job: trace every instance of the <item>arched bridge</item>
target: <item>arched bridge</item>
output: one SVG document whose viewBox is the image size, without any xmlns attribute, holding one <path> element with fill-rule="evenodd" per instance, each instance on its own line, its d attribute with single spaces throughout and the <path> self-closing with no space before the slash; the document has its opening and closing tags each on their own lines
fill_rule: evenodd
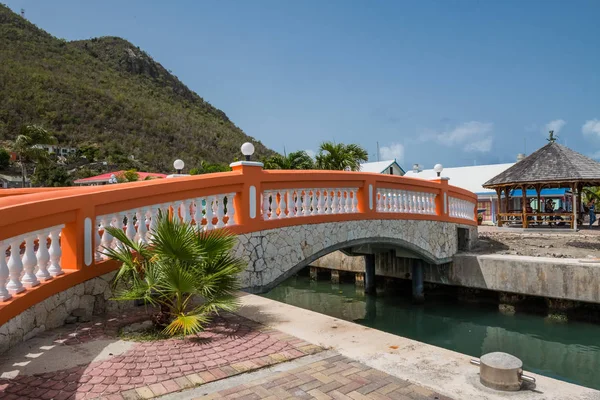
<svg viewBox="0 0 600 400">
<path fill-rule="evenodd" d="M 0 325 L 39 303 L 68 290 L 74 295 L 85 281 L 85 291 L 97 296 L 103 291 L 86 282 L 115 270 L 118 266 L 101 255 L 102 247 L 119 245 L 103 228 L 107 226 L 122 227 L 129 237 L 144 241 L 149 240 L 159 210 L 171 210 L 176 217 L 194 224 L 200 229 L 228 228 L 240 236 L 236 254 L 248 260 L 248 267 L 241 277 L 243 285 L 250 290 L 257 291 L 268 289 L 314 260 L 332 251 L 343 249 L 360 253 L 378 248 L 399 249 L 436 264 L 448 262 L 457 251 L 459 230 L 468 239 L 476 230 L 476 197 L 472 193 L 449 185 L 447 179 L 425 180 L 369 173 L 321 171 L 265 171 L 259 163 L 241 162 L 232 164 L 233 172 L 113 185 L 52 190 L 32 189 L 0 191 L 0 252 L 7 257 L 0 257 Z M 65 312 L 79 305 L 79 300 L 66 306 Z M 45 328 L 57 324 L 47 322 Z"/>
</svg>

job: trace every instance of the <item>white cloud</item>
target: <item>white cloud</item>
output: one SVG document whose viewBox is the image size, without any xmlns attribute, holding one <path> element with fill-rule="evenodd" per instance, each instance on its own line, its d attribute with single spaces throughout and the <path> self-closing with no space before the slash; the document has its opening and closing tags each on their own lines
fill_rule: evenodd
<svg viewBox="0 0 600 400">
<path fill-rule="evenodd" d="M 380 156 L 382 160 L 389 160 L 394 159 L 400 162 L 404 162 L 404 145 L 396 143 L 393 143 L 388 146 L 384 146 L 380 148 Z"/>
<path fill-rule="evenodd" d="M 459 125 L 452 130 L 440 133 L 436 137 L 439 143 L 447 146 L 451 146 L 463 143 L 471 139 L 478 139 L 482 136 L 491 133 L 493 127 L 493 123 L 486 123 L 475 121 L 471 121 Z"/>
<path fill-rule="evenodd" d="M 492 134 L 493 132 L 493 123 L 475 121 L 471 121 L 460 124 L 453 129 L 438 133 L 424 135 L 421 140 L 425 141 L 434 140 L 438 143 L 445 146 L 454 147 L 461 146 L 465 152 L 481 152 L 483 153 L 491 151 L 493 140 Z"/>
<path fill-rule="evenodd" d="M 310 150 L 305 150 L 305 151 L 311 158 L 315 159 L 316 153 L 315 151 L 308 149 Z"/>
<path fill-rule="evenodd" d="M 480 152 L 485 153 L 491 151 L 493 142 L 493 138 L 490 136 L 481 140 L 468 143 L 465 148 L 465 151 L 470 152 Z"/>
<path fill-rule="evenodd" d="M 596 119 L 592 119 L 594 120 L 589 120 L 585 122 L 586 123 L 582 126 L 582 130 L 583 134 L 590 135 L 595 135 L 600 136 L 600 120 Z"/>
<path fill-rule="evenodd" d="M 554 134 L 558 134 L 562 128 L 566 125 L 566 121 L 561 119 L 551 121 L 545 125 L 545 132 L 543 133 L 549 133 L 547 132 L 551 130 L 554 131 Z"/>
</svg>

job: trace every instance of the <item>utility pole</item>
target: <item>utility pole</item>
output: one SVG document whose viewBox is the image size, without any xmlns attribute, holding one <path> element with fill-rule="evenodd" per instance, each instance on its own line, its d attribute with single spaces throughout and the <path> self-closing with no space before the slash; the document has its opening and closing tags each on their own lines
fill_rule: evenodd
<svg viewBox="0 0 600 400">
<path fill-rule="evenodd" d="M 377 142 L 377 161 L 380 161 L 380 152 L 379 143 L 377 140 L 376 144 Z"/>
</svg>

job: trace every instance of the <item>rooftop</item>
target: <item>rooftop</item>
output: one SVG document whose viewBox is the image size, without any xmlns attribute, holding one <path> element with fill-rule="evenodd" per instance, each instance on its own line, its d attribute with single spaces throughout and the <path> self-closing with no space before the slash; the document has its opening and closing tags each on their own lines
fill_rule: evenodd
<svg viewBox="0 0 600 400">
<path fill-rule="evenodd" d="M 504 164 L 497 164 L 473 166 L 446 168 L 443 169 L 442 176 L 450 178 L 450 184 L 470 191 L 477 194 L 491 194 L 496 192 L 492 189 L 483 188 L 483 184 L 490 179 L 506 170 L 514 165 L 514 163 L 506 163 Z M 405 176 L 414 178 L 429 179 L 437 176 L 436 172 L 432 169 L 427 169 L 417 173 L 411 170 L 406 172 Z"/>
<path fill-rule="evenodd" d="M 523 184 L 546 183 L 557 187 L 562 184 L 581 183 L 585 185 L 594 185 L 600 182 L 600 163 L 555 142 L 550 142 L 521 161 L 485 181 L 484 186 L 490 188 L 501 186 L 513 186 Z"/>
<path fill-rule="evenodd" d="M 390 160 L 386 160 L 382 161 L 370 162 L 360 164 L 360 172 L 375 173 L 381 173 L 393 164 L 397 165 L 400 170 L 404 171 L 400 165 L 399 165 L 395 159 Z"/>
<path fill-rule="evenodd" d="M 79 179 L 74 181 L 75 184 L 87 184 L 104 183 L 108 183 L 112 175 L 117 175 L 125 173 L 127 171 L 117 171 L 115 172 L 111 172 L 91 177 Z M 153 178 L 166 178 L 167 174 L 158 173 L 140 172 L 136 172 L 139 176 L 139 182 L 148 178 L 148 177 Z"/>
</svg>

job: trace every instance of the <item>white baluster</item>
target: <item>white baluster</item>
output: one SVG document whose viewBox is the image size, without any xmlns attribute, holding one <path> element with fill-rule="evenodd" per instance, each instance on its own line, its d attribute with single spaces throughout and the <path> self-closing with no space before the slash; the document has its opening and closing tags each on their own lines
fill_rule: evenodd
<svg viewBox="0 0 600 400">
<path fill-rule="evenodd" d="M 223 200 L 225 196 L 221 195 L 220 195 L 217 202 L 217 209 L 216 213 L 217 217 L 217 223 L 216 228 L 221 228 L 225 226 L 225 224 L 223 220 L 225 215 L 224 208 L 224 202 Z"/>
<path fill-rule="evenodd" d="M 353 189 L 352 192 L 353 199 L 352 202 L 352 210 L 350 210 L 354 213 L 357 213 L 358 211 L 358 189 Z M 367 205 L 364 206 L 367 207 Z"/>
<path fill-rule="evenodd" d="M 228 199 L 227 206 L 227 211 L 226 216 L 228 217 L 227 221 L 226 226 L 231 226 L 235 225 L 235 221 L 234 216 L 235 215 L 234 198 L 236 193 L 229 193 L 227 199 Z"/>
<path fill-rule="evenodd" d="M 313 188 L 312 190 L 311 188 L 311 206 L 310 215 L 317 215 L 319 212 L 319 200 L 317 192 L 317 190 Z"/>
<path fill-rule="evenodd" d="M 114 216 L 110 216 L 104 215 L 101 220 L 102 222 L 102 226 L 104 229 L 102 237 L 101 242 L 102 247 L 108 249 L 108 248 L 112 248 L 113 244 L 113 237 L 106 229 L 107 227 L 111 227 L 111 223 Z M 109 258 L 109 256 L 105 254 L 101 255 L 105 260 Z"/>
<path fill-rule="evenodd" d="M 63 227 L 61 226 L 51 228 L 50 233 L 51 244 L 49 252 L 50 256 L 50 266 L 47 271 L 54 277 L 64 274 L 61 267 L 61 260 L 62 252 L 60 242 L 60 233 Z"/>
<path fill-rule="evenodd" d="M 377 212 L 381 212 L 382 209 L 381 204 L 381 198 L 382 196 L 380 188 L 379 190 L 378 188 L 375 195 L 376 199 L 376 210 Z"/>
<path fill-rule="evenodd" d="M 186 199 L 181 202 L 182 203 L 180 207 L 180 214 L 182 222 L 187 223 L 189 223 L 191 219 L 190 212 L 190 200 Z"/>
<path fill-rule="evenodd" d="M 337 188 L 331 188 L 329 192 L 331 195 L 331 202 L 330 206 L 331 210 L 331 214 L 336 214 L 339 212 L 338 209 L 339 202 L 338 197 Z"/>
<path fill-rule="evenodd" d="M 338 208 L 338 212 L 341 213 L 345 214 L 346 212 L 346 199 L 347 189 L 345 188 L 341 188 L 339 189 Z"/>
<path fill-rule="evenodd" d="M 310 205 L 309 200 L 310 196 L 309 193 L 309 189 L 302 189 L 304 190 L 299 190 L 298 195 L 301 196 L 301 209 L 302 213 L 301 214 L 302 216 L 306 216 L 310 215 Z"/>
<path fill-rule="evenodd" d="M 131 211 L 126 211 L 125 216 L 127 220 L 126 229 L 125 231 L 127 238 L 134 242 L 136 234 L 134 219 L 133 217 L 135 213 Z"/>
<path fill-rule="evenodd" d="M 183 222 L 183 218 L 181 214 L 180 214 L 183 201 L 176 201 L 174 202 L 173 203 L 173 219 L 174 221 Z"/>
<path fill-rule="evenodd" d="M 152 205 L 149 210 L 150 221 L 149 222 L 149 234 L 150 242 L 151 242 L 158 226 L 158 219 L 159 215 L 160 205 Z"/>
<path fill-rule="evenodd" d="M 283 191 L 278 191 L 279 197 L 279 214 L 277 218 L 282 219 L 287 217 L 285 210 L 286 212 L 286 198 L 285 200 L 286 194 L 286 190 L 281 190 Z"/>
<path fill-rule="evenodd" d="M 302 189 L 297 189 L 295 192 L 296 199 L 295 208 L 295 212 L 294 216 L 299 217 L 303 215 L 302 206 Z"/>
<path fill-rule="evenodd" d="M 202 228 L 203 212 L 203 206 L 202 204 L 203 198 L 199 197 L 194 200 L 194 213 L 193 220 L 194 218 L 195 228 L 196 232 L 200 232 Z"/>
<path fill-rule="evenodd" d="M 286 192 L 285 190 L 287 197 L 287 211 L 288 209 L 287 217 L 290 218 L 295 217 L 295 207 L 294 190 L 287 190 Z"/>
<path fill-rule="evenodd" d="M 35 268 L 37 264 L 37 260 L 36 255 L 34 249 L 34 242 L 36 237 L 36 233 L 30 233 L 25 236 L 25 250 L 22 261 L 23 266 L 24 274 L 21 280 L 22 284 L 27 288 L 35 287 L 40 284 L 34 272 Z"/>
<path fill-rule="evenodd" d="M 6 301 L 12 297 L 7 288 L 7 284 L 9 276 L 9 269 L 7 265 L 6 258 L 6 252 L 9 245 L 7 242 L 0 241 L 0 301 Z"/>
<path fill-rule="evenodd" d="M 271 198 L 271 195 L 269 191 L 263 191 L 263 205 L 262 203 L 263 209 L 263 220 L 269 220 L 270 218 L 271 206 L 270 202 Z"/>
<path fill-rule="evenodd" d="M 326 189 L 326 193 L 325 212 L 327 214 L 333 214 L 333 206 L 332 189 Z"/>
<path fill-rule="evenodd" d="M 20 280 L 20 277 L 23 269 L 23 265 L 21 260 L 20 251 L 20 246 L 22 242 L 21 236 L 19 237 L 10 239 L 10 257 L 7 264 L 9 271 L 10 281 L 7 285 L 7 288 L 10 293 L 15 294 L 22 292 L 25 290 Z"/>
<path fill-rule="evenodd" d="M 37 269 L 36 277 L 41 281 L 46 281 L 52 279 L 52 277 L 48 271 L 48 265 L 50 260 L 50 256 L 48 250 L 48 245 L 47 241 L 49 235 L 47 230 L 42 230 L 37 232 L 38 244 L 38 249 L 36 254 L 38 271 Z"/>
<path fill-rule="evenodd" d="M 216 200 L 215 196 L 208 196 L 206 200 L 206 206 L 205 210 L 206 214 L 205 213 L 207 223 L 206 224 L 204 230 L 209 230 L 214 229 L 215 226 L 213 222 L 215 214 L 215 204 Z"/>
<path fill-rule="evenodd" d="M 401 213 L 405 213 L 405 195 L 404 190 L 399 190 L 398 193 L 398 212 Z"/>
<path fill-rule="evenodd" d="M 96 261 L 100 261 L 102 258 L 101 251 L 100 253 L 101 239 L 100 233 L 101 225 L 101 218 L 99 217 L 95 219 L 94 232 L 94 256 Z"/>
<path fill-rule="evenodd" d="M 119 213 L 118 213 L 111 217 L 112 218 L 111 222 L 111 226 L 120 231 L 123 231 L 124 223 L 124 215 Z M 119 239 L 115 237 L 113 240 L 113 245 L 115 249 L 119 249 L 123 248 L 123 244 L 122 243 Z"/>
<path fill-rule="evenodd" d="M 146 223 L 146 216 L 147 210 L 145 207 L 139 209 L 136 213 L 137 222 L 138 226 L 137 233 L 137 240 L 142 244 L 147 244 L 148 242 L 147 233 L 148 231 Z"/>
<path fill-rule="evenodd" d="M 344 192 L 344 212 L 347 213 L 351 213 L 352 211 L 352 201 L 351 190 L 350 188 L 346 188 Z"/>
</svg>

